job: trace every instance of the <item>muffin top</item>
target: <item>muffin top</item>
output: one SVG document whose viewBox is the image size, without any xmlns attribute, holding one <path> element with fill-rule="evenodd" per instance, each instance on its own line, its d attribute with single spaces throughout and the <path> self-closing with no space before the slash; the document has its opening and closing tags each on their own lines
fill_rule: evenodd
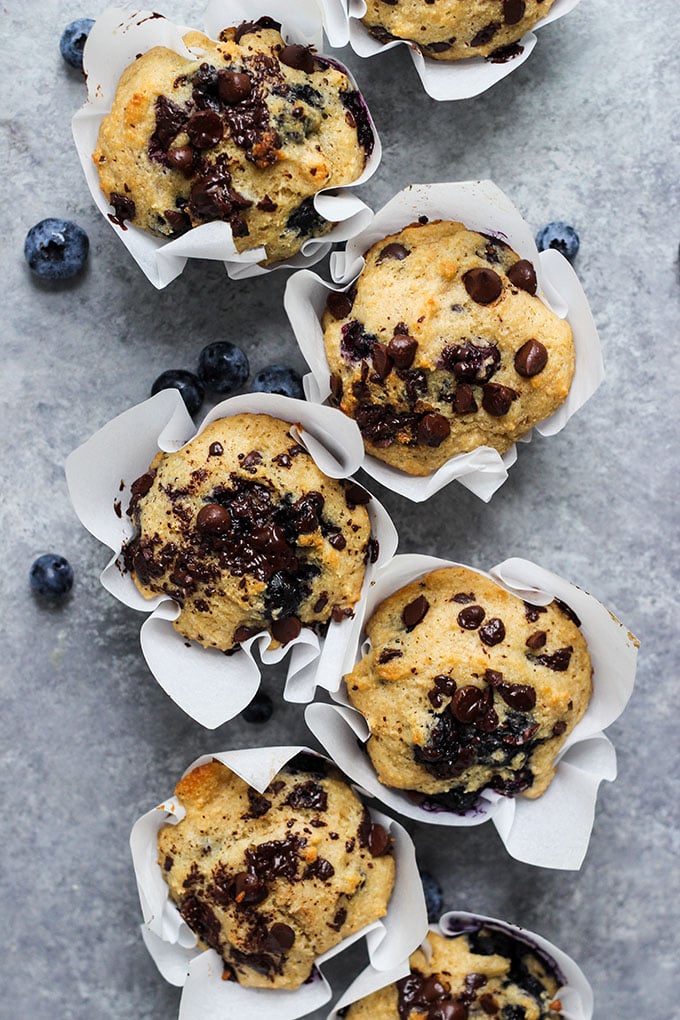
<svg viewBox="0 0 680 1020">
<path fill-rule="evenodd" d="M 103 119 L 94 156 L 101 187 L 114 209 L 113 221 L 123 225 L 125 220 L 160 237 L 175 237 L 200 224 L 221 219 L 230 224 L 237 251 L 265 246 L 267 264 L 293 256 L 308 238 L 321 235 L 333 226 L 315 211 L 312 198 L 319 190 L 352 182 L 360 177 L 375 141 L 363 100 L 345 74 L 301 45 L 284 43 L 277 23 L 266 17 L 223 31 L 217 42 L 195 31 L 184 36 L 185 44 L 201 54 L 192 60 L 164 47 L 155 47 L 139 57 L 122 73 L 110 113 Z"/>
<path fill-rule="evenodd" d="M 303 625 L 323 630 L 330 620 L 350 616 L 361 592 L 366 561 L 378 555 L 365 506 L 371 496 L 357 484 L 328 478 L 291 433 L 291 423 L 262 414 L 239 414 L 212 422 L 201 434 L 175 453 L 158 453 L 148 471 L 133 483 L 129 511 L 137 532 L 124 548 L 124 562 L 138 588 L 148 597 L 163 592 L 180 604 L 181 612 L 174 625 L 181 634 L 203 645 L 228 651 L 259 631 L 269 629 L 274 644 L 285 644 L 297 637 Z"/>
<path fill-rule="evenodd" d="M 536 296 L 537 281 L 533 264 L 521 258 L 501 239 L 472 231 L 459 222 L 436 221 L 412 224 L 374 244 L 366 254 L 364 269 L 348 293 L 329 295 L 322 321 L 326 353 L 331 371 L 331 401 L 357 421 L 369 454 L 413 475 L 428 475 L 452 457 L 488 445 L 501 453 L 557 409 L 568 394 L 574 372 L 575 354 L 571 328 Z"/>
<path fill-rule="evenodd" d="M 556 997 L 559 983 L 549 961 L 526 943 L 497 928 L 481 927 L 477 931 L 448 938 L 431 931 L 427 935 L 428 953 L 419 948 L 410 958 L 410 975 L 354 1003 L 345 1014 L 347 1020 L 488 1020 L 489 1015 L 504 1020 L 555 1020 L 562 1015 L 560 1002 Z"/>
<path fill-rule="evenodd" d="M 372 34 L 383 43 L 397 38 L 408 41 L 419 46 L 428 57 L 440 60 L 459 60 L 477 56 L 488 56 L 492 59 L 505 60 L 522 50 L 512 46 L 550 10 L 555 0 L 435 0 L 366 0 L 367 12 L 362 20 Z"/>
<path fill-rule="evenodd" d="M 311 754 L 302 754 L 291 761 L 261 794 L 216 760 L 193 770 L 178 783 L 175 791 L 187 814 L 179 823 L 163 826 L 158 835 L 158 861 L 174 902 L 203 947 L 215 949 L 224 959 L 226 973 L 245 986 L 296 989 L 309 977 L 316 957 L 385 914 L 394 882 L 395 867 L 389 834 L 372 819 L 341 775 Z"/>
<path fill-rule="evenodd" d="M 416 800 L 462 813 L 473 808 L 484 788 L 509 796 L 520 793 L 533 799 L 545 791 L 555 772 L 554 759 L 568 735 L 585 712 L 592 692 L 592 667 L 578 617 L 558 598 L 547 606 L 534 606 L 511 594 L 486 577 L 462 566 L 436 570 L 399 590 L 382 602 L 365 627 L 371 648 L 345 679 L 350 702 L 366 717 L 372 731 L 366 747 L 382 784 L 419 793 Z"/>
</svg>

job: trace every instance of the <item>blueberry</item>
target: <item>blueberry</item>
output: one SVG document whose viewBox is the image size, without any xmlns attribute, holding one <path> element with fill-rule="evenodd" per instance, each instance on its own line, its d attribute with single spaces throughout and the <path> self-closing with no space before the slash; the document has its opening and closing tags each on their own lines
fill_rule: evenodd
<svg viewBox="0 0 680 1020">
<path fill-rule="evenodd" d="M 61 54 L 66 63 L 79 70 L 83 70 L 83 51 L 86 40 L 94 23 L 94 19 L 84 18 L 75 20 L 67 25 L 61 36 L 59 45 Z"/>
<path fill-rule="evenodd" d="M 33 563 L 30 572 L 30 582 L 31 588 L 36 594 L 52 598 L 59 598 L 64 596 L 71 590 L 74 578 L 73 569 L 65 558 L 57 554 L 48 553 L 41 556 Z"/>
<path fill-rule="evenodd" d="M 580 241 L 576 230 L 568 224 L 562 221 L 555 221 L 548 224 L 541 229 L 536 236 L 536 243 L 540 252 L 552 247 L 557 250 L 570 261 L 574 259 L 579 249 Z"/>
<path fill-rule="evenodd" d="M 263 692 L 258 692 L 249 705 L 245 708 L 241 714 L 244 720 L 249 723 L 258 724 L 266 723 L 271 717 L 273 713 L 273 702 L 269 695 Z"/>
<path fill-rule="evenodd" d="M 86 261 L 89 249 L 89 240 L 85 231 L 73 222 L 55 218 L 47 218 L 34 225 L 28 232 L 24 245 L 24 256 L 31 270 L 42 278 L 52 280 L 63 280 L 71 278 L 82 272 Z"/>
<path fill-rule="evenodd" d="M 443 911 L 443 905 L 444 901 L 442 888 L 440 884 L 432 874 L 426 871 L 420 871 L 420 877 L 422 882 L 429 922 L 434 923 L 438 921 Z"/>
<path fill-rule="evenodd" d="M 280 365 L 273 365 L 265 368 L 256 374 L 251 383 L 250 392 L 265 392 L 277 394 L 299 399 L 304 399 L 301 377 L 294 369 Z"/>
<path fill-rule="evenodd" d="M 177 369 L 163 372 L 154 382 L 151 389 L 152 396 L 164 389 L 176 388 L 180 393 L 191 416 L 195 415 L 201 407 L 205 393 L 204 386 L 196 375 L 186 370 Z"/>
<path fill-rule="evenodd" d="M 200 353 L 197 374 L 207 389 L 219 394 L 228 394 L 243 386 L 249 376 L 249 363 L 246 355 L 239 347 L 227 341 L 218 341 L 206 346 Z"/>
</svg>

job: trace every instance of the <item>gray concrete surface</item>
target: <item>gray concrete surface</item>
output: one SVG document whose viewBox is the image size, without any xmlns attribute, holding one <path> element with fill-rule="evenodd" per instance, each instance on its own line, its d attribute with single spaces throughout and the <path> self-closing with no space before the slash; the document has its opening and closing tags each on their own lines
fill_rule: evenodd
<svg viewBox="0 0 680 1020">
<path fill-rule="evenodd" d="M 486 95 L 457 104 L 436 104 L 422 92 L 405 51 L 367 62 L 347 54 L 371 105 L 386 147 L 382 168 L 362 193 L 376 207 L 408 182 L 490 176 L 513 197 L 534 228 L 555 217 L 575 223 L 583 244 L 576 263 L 601 332 L 608 377 L 599 392 L 558 437 L 524 448 L 507 484 L 487 507 L 454 484 L 420 508 L 380 491 L 400 530 L 401 550 L 443 554 L 483 567 L 510 555 L 525 555 L 574 580 L 602 599 L 643 641 L 637 687 L 626 713 L 609 731 L 619 751 L 619 779 L 601 788 L 591 848 L 580 873 L 535 870 L 509 859 L 491 826 L 452 833 L 411 824 L 421 863 L 441 878 L 448 905 L 506 917 L 543 933 L 580 961 L 595 989 L 597 1018 L 677 1017 L 678 904 L 677 544 L 678 276 L 678 16 L 673 0 L 586 0 L 570 16 L 544 30 L 531 60 Z M 3 940 L 0 1016 L 20 1020 L 167 1019 L 177 1015 L 178 992 L 165 984 L 144 951 L 127 841 L 132 820 L 171 788 L 186 764 L 204 750 L 307 740 L 300 710 L 279 701 L 281 673 L 267 674 L 264 687 L 277 699 L 275 717 L 261 729 L 235 721 L 210 734 L 186 718 L 155 684 L 138 650 L 139 616 L 115 603 L 97 584 L 107 552 L 78 525 L 67 498 L 62 465 L 69 451 L 117 412 L 146 397 L 153 379 L 166 367 L 192 367 L 205 343 L 225 337 L 246 346 L 254 372 L 275 359 L 303 368 L 281 307 L 285 274 L 233 285 L 215 264 L 194 264 L 163 293 L 153 291 L 91 203 L 70 138 L 69 119 L 84 98 L 83 82 L 60 61 L 57 39 L 68 20 L 100 9 L 62 0 L 42 5 L 6 0 L 0 12 L 5 48 L 3 219 L 2 435 L 3 635 L 0 730 L 3 793 L 0 890 Z M 50 214 L 74 218 L 88 231 L 92 247 L 87 273 L 71 286 L 49 286 L 32 279 L 22 257 L 23 236 L 32 224 Z M 27 573 L 35 556 L 47 550 L 61 551 L 75 565 L 76 583 L 67 603 L 50 609 L 30 596 Z M 357 948 L 327 969 L 339 991 L 365 959 Z M 201 3 L 166 0 L 163 11 L 180 22 L 200 24 Z"/>
</svg>

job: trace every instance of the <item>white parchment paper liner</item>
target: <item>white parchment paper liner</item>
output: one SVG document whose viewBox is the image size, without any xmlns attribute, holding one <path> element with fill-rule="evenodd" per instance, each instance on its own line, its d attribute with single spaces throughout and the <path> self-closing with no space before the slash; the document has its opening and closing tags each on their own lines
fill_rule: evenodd
<svg viewBox="0 0 680 1020">
<path fill-rule="evenodd" d="M 232 397 L 213 408 L 197 430 L 177 390 L 165 390 L 116 417 L 68 457 L 66 464 L 67 483 L 74 508 L 84 526 L 115 553 L 100 577 L 103 587 L 127 606 L 151 614 L 141 627 L 142 653 L 159 684 L 184 711 L 202 725 L 212 729 L 237 715 L 254 697 L 262 675 L 254 657 L 256 650 L 263 664 L 277 663 L 291 654 L 283 698 L 291 702 L 310 702 L 317 682 L 325 687 L 328 676 L 336 683 L 340 675 L 327 667 L 327 661 L 336 662 L 351 632 L 351 621 L 331 622 L 324 639 L 305 626 L 296 640 L 269 651 L 270 637 L 266 630 L 242 643 L 241 651 L 229 656 L 188 641 L 171 626 L 179 614 L 179 606 L 166 595 L 145 599 L 122 566 L 121 548 L 135 531 L 126 513 L 132 482 L 146 471 L 158 451 L 175 452 L 216 419 L 246 412 L 267 414 L 302 426 L 302 431 L 294 430 L 321 470 L 333 479 L 351 476 L 360 463 L 363 449 L 358 427 L 339 411 L 277 395 L 260 393 Z M 367 564 L 363 591 L 367 591 L 376 568 L 390 559 L 397 546 L 397 534 L 389 515 L 374 496 L 367 505 L 374 537 L 380 542 L 377 564 Z M 114 508 L 114 501 L 123 509 L 120 518 Z"/>
<path fill-rule="evenodd" d="M 519 597 L 534 604 L 547 604 L 556 596 L 569 605 L 580 618 L 593 666 L 593 695 L 584 716 L 568 736 L 558 756 L 557 772 L 546 792 L 535 800 L 502 796 L 492 791 L 483 791 L 478 808 L 466 814 L 428 810 L 413 802 L 407 793 L 382 785 L 368 756 L 357 744 L 368 739 L 370 730 L 364 717 L 349 705 L 344 682 L 333 697 L 337 704 L 313 703 L 305 711 L 306 722 L 339 767 L 359 785 L 393 811 L 433 826 L 474 826 L 491 819 L 511 857 L 527 863 L 548 868 L 578 870 L 584 859 L 592 829 L 599 782 L 616 778 L 616 750 L 602 731 L 622 713 L 632 691 L 635 676 L 638 642 L 614 616 L 592 596 L 566 580 L 525 559 L 511 557 L 487 572 L 475 570 Z M 381 602 L 396 590 L 438 568 L 461 565 L 425 555 L 397 555 L 378 572 L 360 613 L 352 622 L 353 630 L 342 665 L 343 675 L 349 672 L 370 646 L 363 626 Z"/>
<path fill-rule="evenodd" d="M 588 980 L 573 959 L 541 935 L 502 920 L 465 911 L 449 911 L 442 915 L 438 924 L 430 925 L 429 930 L 447 937 L 453 937 L 483 925 L 503 931 L 519 941 L 527 944 L 549 958 L 561 975 L 563 982 L 555 996 L 562 1004 L 561 1016 L 568 1020 L 592 1020 L 593 1010 L 593 992 Z M 378 971 L 370 965 L 358 976 L 335 1005 L 327 1020 L 339 1020 L 338 1013 L 343 1008 L 407 975 L 410 971 L 407 960 L 388 973 Z M 425 943 L 423 950 L 428 955 L 428 948 Z"/>
<path fill-rule="evenodd" d="M 362 57 L 370 57 L 397 46 L 408 46 L 412 60 L 425 91 L 436 100 L 459 100 L 473 97 L 482 93 L 504 78 L 528 59 L 537 41 L 535 31 L 570 12 L 581 0 L 557 0 L 547 15 L 518 41 L 523 51 L 505 62 L 495 63 L 480 56 L 458 61 L 439 61 L 427 56 L 412 42 L 397 40 L 383 44 L 372 36 L 361 20 L 367 9 L 364 0 L 320 0 L 323 12 L 325 31 L 332 46 L 344 46 L 349 42 L 355 52 Z"/>
<path fill-rule="evenodd" d="M 169 821 L 181 821 L 185 812 L 177 797 L 172 796 L 140 818 L 134 825 L 130 840 L 135 873 L 144 919 L 142 930 L 145 943 L 163 977 L 172 984 L 183 987 L 179 1018 L 183 1020 L 242 1020 L 245 1016 L 258 1020 L 293 1020 L 321 1006 L 331 998 L 330 986 L 318 969 L 326 961 L 359 939 L 365 937 L 372 968 L 377 972 L 389 971 L 416 949 L 427 931 L 426 908 L 412 841 L 403 827 L 391 818 L 371 808 L 371 818 L 383 825 L 392 835 L 396 868 L 395 885 L 385 917 L 368 925 L 317 958 L 314 979 L 296 991 L 247 988 L 221 978 L 223 968 L 221 959 L 215 951 L 198 949 L 195 937 L 171 900 L 157 860 L 157 833 Z M 310 749 L 296 746 L 245 749 L 204 755 L 193 762 L 184 774 L 216 758 L 261 793 L 294 754 Z"/>
<path fill-rule="evenodd" d="M 363 254 L 375 243 L 425 215 L 431 220 L 441 219 L 461 221 L 470 229 L 493 235 L 507 242 L 521 257 L 532 262 L 537 273 L 539 298 L 572 328 L 576 353 L 576 366 L 572 385 L 564 403 L 550 416 L 538 424 L 521 442 L 529 442 L 533 431 L 547 437 L 556 434 L 597 389 L 604 376 L 600 342 L 586 296 L 570 263 L 555 248 L 538 253 L 530 228 L 508 197 L 491 181 L 470 181 L 466 182 L 411 185 L 394 196 L 374 217 L 371 224 L 348 242 L 344 252 L 333 252 L 330 262 L 333 285 L 306 269 L 294 274 L 287 282 L 284 303 L 293 331 L 311 372 L 303 378 L 306 395 L 311 401 L 325 402 L 330 394 L 328 366 L 320 321 L 329 291 L 347 291 L 365 266 Z M 455 479 L 487 503 L 507 478 L 508 468 L 516 461 L 516 445 L 501 456 L 495 449 L 485 446 L 471 452 L 457 455 L 426 477 L 412 476 L 366 453 L 362 468 L 383 485 L 416 502 L 424 501 Z"/>
<path fill-rule="evenodd" d="M 234 280 L 263 274 L 277 268 L 309 266 L 322 259 L 336 241 L 344 241 L 371 221 L 372 211 L 351 191 L 371 178 L 380 163 L 382 146 L 371 118 L 375 146 L 360 177 L 349 185 L 320 191 L 313 199 L 317 213 L 336 224 L 324 237 L 305 241 L 300 252 L 290 260 L 267 267 L 257 264 L 267 256 L 262 246 L 239 253 L 234 244 L 230 225 L 220 221 L 203 224 L 172 240 L 158 238 L 129 223 L 123 228 L 110 220 L 112 209 L 100 187 L 97 170 L 92 160 L 101 121 L 110 110 L 118 81 L 124 69 L 139 55 L 159 44 L 194 60 L 199 51 L 186 49 L 182 36 L 190 29 L 174 24 L 161 15 L 128 7 L 107 8 L 96 21 L 86 43 L 83 60 L 87 77 L 88 100 L 72 119 L 72 130 L 77 150 L 91 194 L 97 206 L 152 284 L 161 290 L 182 272 L 189 257 L 223 261 L 229 277 Z M 320 53 L 322 42 L 322 22 L 316 0 L 297 0 L 293 5 L 286 0 L 210 0 L 205 15 L 204 33 L 215 39 L 224 28 L 268 14 L 281 22 L 283 38 L 314 46 Z M 333 60 L 356 86 L 347 68 Z"/>
</svg>

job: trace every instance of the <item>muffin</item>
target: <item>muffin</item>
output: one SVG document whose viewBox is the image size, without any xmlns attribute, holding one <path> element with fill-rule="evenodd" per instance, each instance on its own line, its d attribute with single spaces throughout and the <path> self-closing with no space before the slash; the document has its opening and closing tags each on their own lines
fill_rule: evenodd
<svg viewBox="0 0 680 1020">
<path fill-rule="evenodd" d="M 344 1015 L 349 1020 L 486 1020 L 490 1015 L 505 1020 L 555 1020 L 562 1015 L 562 1006 L 556 995 L 561 983 L 556 965 L 529 944 L 495 927 L 484 926 L 475 931 L 448 938 L 430 930 L 427 937 L 428 953 L 419 948 L 410 958 L 410 974 L 351 1005 Z"/>
<path fill-rule="evenodd" d="M 179 782 L 175 792 L 187 814 L 178 824 L 166 824 L 158 834 L 158 862 L 173 901 L 203 948 L 212 948 L 224 958 L 225 974 L 246 987 L 296 989 L 309 978 L 316 958 L 368 924 L 385 915 L 394 883 L 395 869 L 388 832 L 375 822 L 346 782 L 320 758 L 301 753 L 279 772 L 262 795 L 217 760 L 197 767 Z"/>
<path fill-rule="evenodd" d="M 479 56 L 500 60 L 507 59 L 518 49 L 513 45 L 548 12 L 556 0 L 453 0 L 366 0 L 367 10 L 362 20 L 369 32 L 382 42 L 398 39 L 414 43 L 429 57 L 437 60 L 454 61 Z"/>
<path fill-rule="evenodd" d="M 367 719 L 371 732 L 366 748 L 381 784 L 411 792 L 416 802 L 461 813 L 474 809 L 482 790 L 534 798 L 545 792 L 555 773 L 555 757 L 586 709 L 592 692 L 592 666 L 577 615 L 558 598 L 547 606 L 532 605 L 499 587 L 490 579 L 465 567 L 448 567 L 434 571 L 400 589 L 381 603 L 365 627 L 371 647 L 345 679 L 349 701 Z"/>
<path fill-rule="evenodd" d="M 325 349 L 331 372 L 331 402 L 357 421 L 368 453 L 412 475 L 429 475 L 453 456 L 487 446 L 502 453 L 560 406 L 568 394 L 576 363 L 571 328 L 536 296 L 537 282 L 534 267 L 501 239 L 469 230 L 459 222 L 437 221 L 412 224 L 372 245 L 365 257 L 365 267 L 348 293 L 330 293 L 322 320 Z"/>
<path fill-rule="evenodd" d="M 317 213 L 312 202 L 317 192 L 358 180 L 374 145 L 374 136 L 364 102 L 344 72 L 302 45 L 284 43 L 278 23 L 267 17 L 224 30 L 216 42 L 196 31 L 183 36 L 185 44 L 201 54 L 190 59 L 164 47 L 153 47 L 127 68 L 120 79 L 110 113 L 102 120 L 94 156 L 101 187 L 115 211 L 110 218 L 121 226 L 127 221 L 159 237 L 174 238 L 198 225 L 218 220 L 229 223 L 238 252 L 264 246 L 267 265 L 293 256 L 308 238 L 323 235 L 333 225 Z"/>
<path fill-rule="evenodd" d="M 147 472 L 133 482 L 128 511 L 136 530 L 123 549 L 124 564 L 140 591 L 148 598 L 162 592 L 175 600 L 182 610 L 174 625 L 180 634 L 204 646 L 229 651 L 254 634 L 269 629 L 273 646 L 294 640 L 305 625 L 323 633 L 329 621 L 350 617 L 361 592 L 366 561 L 377 557 L 377 542 L 373 540 L 366 505 L 371 496 L 356 483 L 332 479 L 323 474 L 305 448 L 292 436 L 290 423 L 264 414 L 239 414 L 217 420 L 176 453 L 158 453 Z"/>
</svg>

